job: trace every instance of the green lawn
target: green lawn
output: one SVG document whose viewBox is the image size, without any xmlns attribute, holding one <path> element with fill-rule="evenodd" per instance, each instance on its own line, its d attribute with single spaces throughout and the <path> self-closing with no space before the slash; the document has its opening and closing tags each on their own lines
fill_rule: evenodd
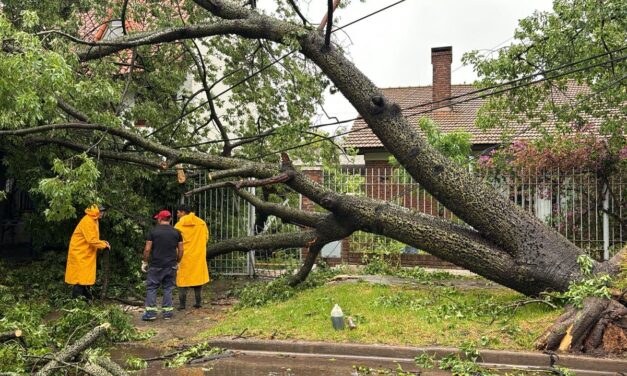
<svg viewBox="0 0 627 376">
<path fill-rule="evenodd" d="M 419 289 L 357 283 L 353 284 L 327 285 L 299 292 L 289 300 L 256 308 L 235 309 L 230 312 L 227 319 L 200 336 L 204 337 L 237 335 L 246 329 L 246 335 L 259 338 L 296 339 L 322 341 L 392 344 L 458 346 L 465 341 L 475 341 L 477 346 L 484 348 L 531 349 L 534 340 L 561 313 L 560 309 L 554 310 L 543 304 L 529 304 L 516 309 L 502 309 L 514 302 L 524 300 L 524 296 L 507 289 L 460 288 L 429 286 Z M 352 316 L 357 325 L 355 330 L 334 331 L 331 325 L 330 312 L 335 302 L 341 305 L 345 316 Z"/>
</svg>

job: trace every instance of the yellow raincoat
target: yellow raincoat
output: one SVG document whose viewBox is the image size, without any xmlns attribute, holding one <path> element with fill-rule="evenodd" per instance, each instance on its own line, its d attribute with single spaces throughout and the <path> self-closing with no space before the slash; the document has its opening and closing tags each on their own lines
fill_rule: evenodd
<svg viewBox="0 0 627 376">
<path fill-rule="evenodd" d="M 176 283 L 178 287 L 183 287 L 200 286 L 210 281 L 206 258 L 206 247 L 209 237 L 208 229 L 206 223 L 192 212 L 180 218 L 174 227 L 181 232 L 183 239 L 183 257 L 180 262 L 177 274 Z"/>
<path fill-rule="evenodd" d="M 106 242 L 99 239 L 99 224 L 98 217 L 100 212 L 97 207 L 93 206 L 85 210 L 86 215 L 84 216 L 76 227 L 71 237 L 66 265 L 65 282 L 72 285 L 94 285 L 96 277 L 96 258 L 97 250 L 106 248 Z"/>
</svg>

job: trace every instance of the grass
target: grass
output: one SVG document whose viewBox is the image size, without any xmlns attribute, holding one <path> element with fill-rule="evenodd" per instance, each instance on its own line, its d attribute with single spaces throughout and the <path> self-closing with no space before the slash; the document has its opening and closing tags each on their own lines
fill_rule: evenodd
<svg viewBox="0 0 627 376">
<path fill-rule="evenodd" d="M 296 339 L 318 341 L 371 343 L 424 346 L 429 345 L 458 346 L 464 342 L 473 341 L 481 348 L 530 350 L 535 339 L 561 313 L 560 309 L 555 310 L 543 304 L 529 304 L 515 310 L 503 308 L 526 297 L 510 290 L 427 286 L 418 290 L 400 287 L 357 283 L 351 284 L 326 285 L 298 292 L 288 300 L 259 307 L 233 310 L 229 313 L 229 318 L 202 334 L 201 337 L 228 336 L 238 335 L 246 328 L 246 335 L 259 338 Z M 336 302 L 342 307 L 345 317 L 351 316 L 357 325 L 355 330 L 334 331 L 331 325 L 330 312 Z"/>
</svg>

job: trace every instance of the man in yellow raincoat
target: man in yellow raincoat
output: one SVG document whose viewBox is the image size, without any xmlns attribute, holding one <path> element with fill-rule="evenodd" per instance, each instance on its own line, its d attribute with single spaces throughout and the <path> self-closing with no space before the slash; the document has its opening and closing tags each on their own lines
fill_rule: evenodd
<svg viewBox="0 0 627 376">
<path fill-rule="evenodd" d="M 183 239 L 183 246 L 185 252 L 180 262 L 176 280 L 177 287 L 179 288 L 179 309 L 185 309 L 186 303 L 187 291 L 189 287 L 193 287 L 195 295 L 195 308 L 200 308 L 202 301 L 202 286 L 210 281 L 206 258 L 206 247 L 209 237 L 208 229 L 206 223 L 192 212 L 190 207 L 186 205 L 181 205 L 177 211 L 178 222 L 174 227 L 181 232 Z"/>
<path fill-rule="evenodd" d="M 96 277 L 96 267 L 97 251 L 106 248 L 110 248 L 110 244 L 106 241 L 99 239 L 99 219 L 103 217 L 105 209 L 103 206 L 99 206 L 93 205 L 85 210 L 86 215 L 84 216 L 76 227 L 71 237 L 68 252 L 65 276 L 65 282 L 74 286 L 72 292 L 72 298 L 77 298 L 83 296 L 89 300 L 93 298 L 90 292 L 90 286 L 94 285 Z"/>
</svg>

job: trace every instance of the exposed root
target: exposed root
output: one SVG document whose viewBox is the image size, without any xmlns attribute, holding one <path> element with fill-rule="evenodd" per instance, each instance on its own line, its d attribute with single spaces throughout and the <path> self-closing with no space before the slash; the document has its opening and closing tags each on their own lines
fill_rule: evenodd
<svg viewBox="0 0 627 376">
<path fill-rule="evenodd" d="M 621 354 L 627 350 L 627 307 L 615 300 L 592 297 L 585 300 L 581 309 L 569 308 L 536 342 L 537 349 L 552 351 L 565 351 L 577 353 L 586 353 L 596 355 Z"/>
</svg>

